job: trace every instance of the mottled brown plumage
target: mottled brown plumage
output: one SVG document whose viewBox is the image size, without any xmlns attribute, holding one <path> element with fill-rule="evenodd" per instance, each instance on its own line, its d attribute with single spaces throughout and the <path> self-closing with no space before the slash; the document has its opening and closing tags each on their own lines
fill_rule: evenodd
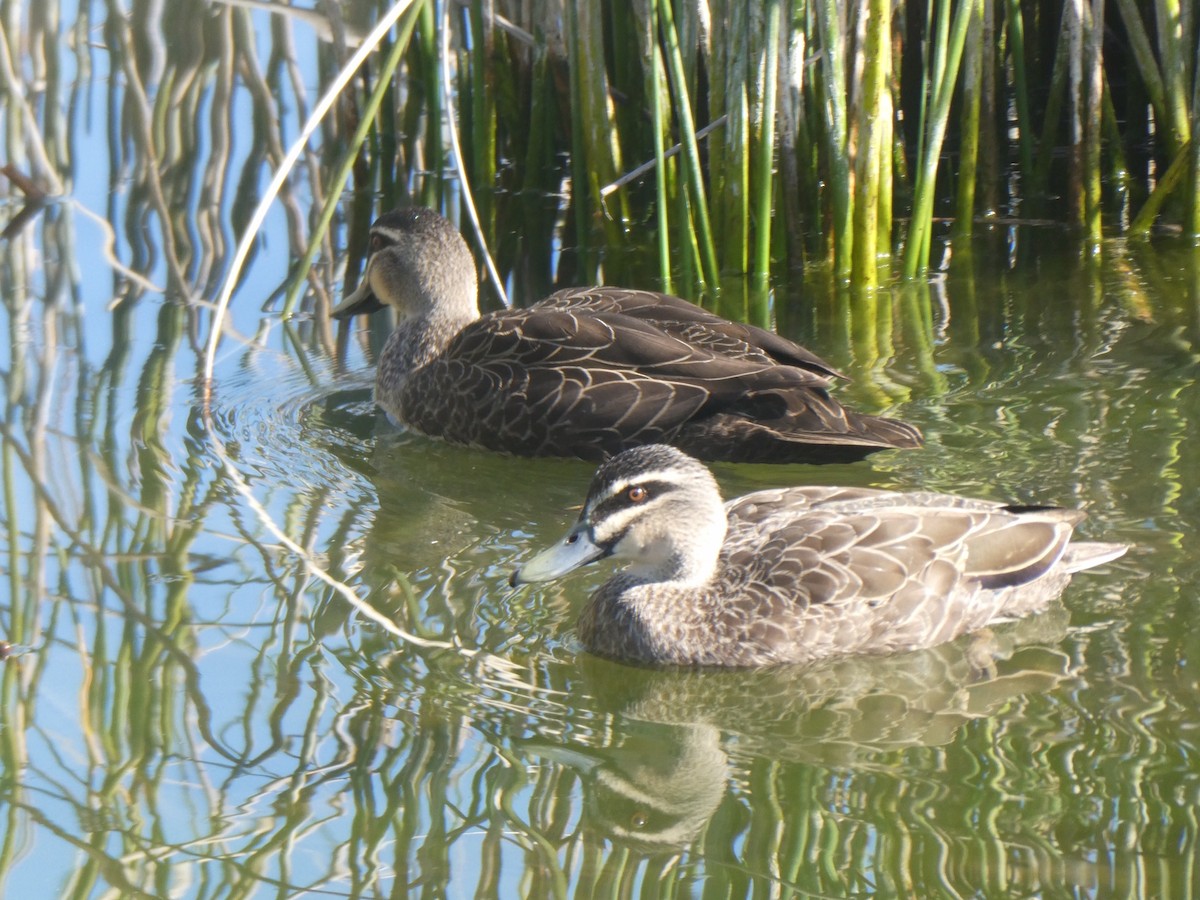
<svg viewBox="0 0 1200 900">
<path fill-rule="evenodd" d="M 630 450 L 603 464 L 595 474 L 581 517 L 566 539 L 514 572 L 513 583 L 550 580 L 606 555 L 630 560 L 630 565 L 603 585 L 589 601 L 579 621 L 579 635 L 586 648 L 604 656 L 658 663 L 743 666 L 806 662 L 849 654 L 886 653 L 934 646 L 992 623 L 1038 612 L 1062 592 L 1072 573 L 1122 555 L 1124 544 L 1069 543 L 1083 512 L 1051 507 L 1020 507 L 927 492 L 898 493 L 863 488 L 797 487 L 758 491 L 722 505 L 717 485 L 704 465 L 673 448 L 659 445 Z"/>
<path fill-rule="evenodd" d="M 382 350 L 377 372 L 376 401 L 393 419 L 413 429 L 457 443 L 522 455 L 575 456 L 597 460 L 634 446 L 658 442 L 674 444 L 705 460 L 846 462 L 885 448 L 919 447 L 920 431 L 904 422 L 847 411 L 827 391 L 837 372 L 804 348 L 769 331 L 724 320 L 680 298 L 653 292 L 604 287 L 563 290 L 528 308 L 478 314 L 475 260 L 456 229 L 433 210 L 415 208 L 386 213 L 371 228 L 372 253 L 362 285 L 333 313 L 337 318 L 390 305 L 399 312 L 399 325 Z"/>
</svg>

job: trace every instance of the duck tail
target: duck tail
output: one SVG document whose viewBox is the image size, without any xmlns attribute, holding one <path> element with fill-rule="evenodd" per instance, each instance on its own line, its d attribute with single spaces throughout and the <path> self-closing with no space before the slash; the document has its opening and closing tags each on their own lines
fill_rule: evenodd
<svg viewBox="0 0 1200 900">
<path fill-rule="evenodd" d="M 1060 561 L 1060 566 L 1068 573 L 1072 573 L 1095 567 L 1120 557 L 1129 549 L 1129 545 L 1120 543 L 1094 542 L 1081 542 L 1068 545 Z"/>
<path fill-rule="evenodd" d="M 910 449 L 920 448 L 924 443 L 923 435 L 918 428 L 906 422 L 896 419 L 847 412 L 847 418 L 853 428 L 852 436 L 865 438 L 881 448 Z"/>
</svg>

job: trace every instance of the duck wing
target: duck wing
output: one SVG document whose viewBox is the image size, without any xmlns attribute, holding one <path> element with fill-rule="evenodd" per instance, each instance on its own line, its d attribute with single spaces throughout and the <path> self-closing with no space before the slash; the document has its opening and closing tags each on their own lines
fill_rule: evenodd
<svg viewBox="0 0 1200 900">
<path fill-rule="evenodd" d="M 772 332 L 726 320 L 678 297 L 647 291 L 604 287 L 560 290 L 535 307 L 592 315 L 617 314 L 627 322 L 636 320 L 697 350 L 705 350 L 721 360 L 733 360 L 760 365 L 750 380 L 720 384 L 715 365 L 707 385 L 711 394 L 702 412 L 681 426 L 670 442 L 700 458 L 709 460 L 835 462 L 853 461 L 883 448 L 917 448 L 924 442 L 919 430 L 901 421 L 856 413 L 843 407 L 827 391 L 831 379 L 845 377 L 809 350 Z M 796 377 L 797 369 L 819 378 L 802 384 Z"/>
<path fill-rule="evenodd" d="M 899 494 L 851 489 L 799 488 L 750 495 L 729 505 L 730 530 L 720 563 L 722 577 L 734 579 L 764 643 L 781 646 L 803 641 L 817 657 L 855 650 L 890 652 L 934 645 L 993 622 L 1041 609 L 1066 586 L 1070 569 L 1060 564 L 1082 512 L 1051 507 L 1019 507 L 928 493 Z"/>
<path fill-rule="evenodd" d="M 610 287 L 562 289 L 530 308 L 598 314 L 603 313 L 620 314 L 652 325 L 659 330 L 696 347 L 703 347 L 718 355 L 798 367 L 826 378 L 846 378 L 841 373 L 804 347 L 768 330 L 727 320 L 677 296 L 650 291 Z"/>
<path fill-rule="evenodd" d="M 463 328 L 437 359 L 407 376 L 404 389 L 404 419 L 419 430 L 491 449 L 531 455 L 571 455 L 594 459 L 645 443 L 672 442 L 706 459 L 780 459 L 855 458 L 886 446 L 914 446 L 912 427 L 848 412 L 828 394 L 828 374 L 778 362 L 760 350 L 722 354 L 709 342 L 690 341 L 644 318 L 585 306 L 559 308 L 552 303 L 488 314 Z M 893 426 L 904 429 L 900 443 L 872 432 Z"/>
<path fill-rule="evenodd" d="M 700 414 L 713 397 L 707 382 L 715 376 L 730 382 L 768 366 L 743 360 L 727 360 L 656 330 L 648 324 L 616 315 L 531 308 L 490 314 L 463 328 L 439 358 L 409 375 L 405 388 L 405 420 L 420 430 L 492 449 L 535 455 L 575 455 L 596 459 L 635 445 L 670 440 L 681 426 Z M 824 384 L 823 378 L 797 369 L 796 376 L 804 384 Z"/>
</svg>

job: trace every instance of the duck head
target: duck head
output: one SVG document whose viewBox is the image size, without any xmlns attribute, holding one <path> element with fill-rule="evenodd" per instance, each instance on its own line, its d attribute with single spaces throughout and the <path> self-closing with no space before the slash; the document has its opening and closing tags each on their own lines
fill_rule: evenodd
<svg viewBox="0 0 1200 900">
<path fill-rule="evenodd" d="M 718 486 L 706 467 L 677 449 L 663 445 L 649 445 L 622 452 L 603 464 L 595 474 L 579 520 L 563 539 L 515 571 L 510 580 L 512 585 L 553 580 L 591 562 L 610 556 L 629 561 L 628 574 L 640 581 L 650 583 L 667 582 L 698 586 L 711 580 L 728 525 Z"/>
<path fill-rule="evenodd" d="M 396 309 L 402 320 L 415 317 L 473 319 L 478 316 L 477 300 L 478 278 L 474 259 L 465 241 L 452 223 L 433 210 L 415 207 L 391 211 L 379 217 L 370 228 L 370 252 L 364 276 L 357 289 L 332 311 L 332 316 L 338 319 L 379 310 L 386 305 Z"/>
</svg>

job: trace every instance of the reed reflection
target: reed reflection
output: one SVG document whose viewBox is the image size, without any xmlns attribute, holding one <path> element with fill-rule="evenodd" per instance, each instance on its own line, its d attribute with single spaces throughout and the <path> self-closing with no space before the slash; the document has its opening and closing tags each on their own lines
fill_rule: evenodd
<svg viewBox="0 0 1200 900">
<path fill-rule="evenodd" d="M 378 432 L 366 395 L 369 346 L 338 357 L 322 308 L 356 275 L 372 210 L 412 198 L 457 213 L 460 194 L 442 142 L 436 23 L 425 17 L 386 111 L 330 231 L 321 235 L 312 212 L 342 188 L 329 175 L 355 121 L 356 87 L 288 181 L 279 210 L 257 240 L 224 337 L 211 426 L 196 389 L 213 297 L 253 205 L 342 49 L 306 24 L 201 2 L 120 6 L 0 2 L 0 28 L 11 63 L 0 82 L 7 150 L 0 280 L 6 339 L 0 370 L 1 637 L 15 651 L 0 664 L 0 885 L 6 895 L 156 895 L 180 888 L 201 896 L 410 893 L 571 895 L 637 883 L 660 895 L 746 894 L 748 885 L 828 894 L 1127 893 L 1195 896 L 1190 861 L 1197 856 L 1195 562 L 1190 548 L 1200 517 L 1194 447 L 1200 259 L 1169 241 L 1104 245 L 1098 262 L 1081 264 L 1042 229 L 1005 231 L 1003 252 L 956 253 L 944 282 L 860 301 L 815 275 L 803 291 L 777 281 L 773 295 L 733 278 L 722 300 L 759 318 L 770 296 L 777 325 L 855 377 L 841 392 L 878 412 L 902 405 L 934 439 L 922 455 L 793 476 L 1040 496 L 1092 506 L 1097 530 L 1139 545 L 1110 581 L 1066 596 L 1071 621 L 982 665 L 968 649 L 821 673 L 732 677 L 611 669 L 575 652 L 570 629 L 587 584 L 528 605 L 511 600 L 503 581 L 521 550 L 557 533 L 591 467 L 569 462 L 537 467 Z M 592 220 L 566 198 L 566 59 L 483 39 L 464 51 L 463 85 L 518 55 L 528 62 L 502 171 L 489 170 L 488 127 L 475 128 L 471 175 L 485 199 L 484 230 L 519 298 L 595 278 L 650 287 L 672 275 L 680 292 L 699 297 L 699 256 L 687 239 L 689 208 L 677 191 L 667 211 L 680 271 L 664 272 L 644 228 L 656 213 L 649 180 Z M 400 640 L 313 577 L 281 533 L 424 642 Z M 744 206 L 723 211 L 731 260 L 743 256 Z M 801 228 L 798 210 L 788 244 L 818 260 L 825 238 Z M 292 323 L 281 325 L 284 288 L 297 277 L 306 285 Z M 642 106 L 617 105 L 625 131 L 648 129 Z M 337 6 L 352 31 L 374 3 Z M 313 271 L 289 271 L 314 240 L 321 248 Z M 762 471 L 727 467 L 723 480 L 762 483 Z M 472 7 L 455 25 L 493 28 Z"/>
</svg>

